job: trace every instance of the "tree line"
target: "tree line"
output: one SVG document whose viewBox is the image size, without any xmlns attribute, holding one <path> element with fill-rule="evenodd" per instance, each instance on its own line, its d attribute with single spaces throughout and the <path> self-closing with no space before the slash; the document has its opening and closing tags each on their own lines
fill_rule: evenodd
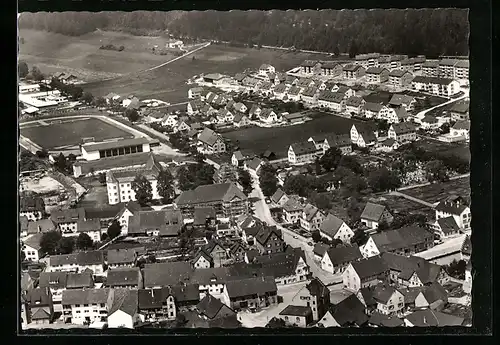
<svg viewBox="0 0 500 345">
<path fill-rule="evenodd" d="M 376 9 L 366 10 L 277 11 L 194 11 L 184 12 L 178 11 L 166 12 L 150 11 L 92 13 L 88 12 L 36 13 L 23 13 L 19 20 L 19 27 L 41 30 L 74 36 L 82 35 L 99 29 L 125 31 L 144 34 L 153 33 L 165 33 L 187 40 L 203 39 L 243 44 L 247 46 L 257 46 L 266 45 L 336 53 L 341 52 L 353 55 L 360 53 L 377 52 L 390 54 L 397 53 L 412 55 L 423 54 L 433 58 L 442 55 L 468 55 L 468 11 L 463 9 L 442 9 L 394 10 Z"/>
</svg>

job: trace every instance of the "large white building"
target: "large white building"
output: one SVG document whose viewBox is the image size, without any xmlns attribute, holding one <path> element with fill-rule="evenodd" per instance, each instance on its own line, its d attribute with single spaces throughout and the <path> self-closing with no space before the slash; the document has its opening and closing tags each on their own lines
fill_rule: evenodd
<svg viewBox="0 0 500 345">
<path fill-rule="evenodd" d="M 126 139 L 122 139 L 98 143 L 86 143 L 81 145 L 82 158 L 88 161 L 96 160 L 107 157 L 121 156 L 134 153 L 145 152 L 151 152 L 150 145 L 148 138 L 140 137 L 138 138 Z"/>
<path fill-rule="evenodd" d="M 64 290 L 62 295 L 63 315 L 65 322 L 82 325 L 86 323 L 101 322 L 107 322 L 108 310 L 111 306 L 113 302 L 113 290 L 108 288 L 102 288 L 100 289 L 76 289 Z"/>
<path fill-rule="evenodd" d="M 453 79 L 436 77 L 416 76 L 412 81 L 412 89 L 415 91 L 421 91 L 433 94 L 437 96 L 450 97 L 460 92 L 460 87 L 459 82 Z"/>
<path fill-rule="evenodd" d="M 153 199 L 161 199 L 157 189 L 157 177 L 162 168 L 159 163 L 157 163 L 153 157 L 146 165 L 145 168 L 131 169 L 125 169 L 110 171 L 107 172 L 106 179 L 108 198 L 108 203 L 111 205 L 117 204 L 121 202 L 136 201 L 136 196 L 132 186 L 134 180 L 138 175 L 142 175 L 150 182 L 152 189 L 152 195 Z"/>
</svg>

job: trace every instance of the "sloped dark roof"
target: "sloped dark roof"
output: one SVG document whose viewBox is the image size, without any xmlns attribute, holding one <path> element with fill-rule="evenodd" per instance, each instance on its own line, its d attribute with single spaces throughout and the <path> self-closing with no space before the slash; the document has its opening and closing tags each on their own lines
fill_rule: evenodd
<svg viewBox="0 0 500 345">
<path fill-rule="evenodd" d="M 330 247 L 329 245 L 322 243 L 319 242 L 315 244 L 313 251 L 314 254 L 320 256 L 321 258 Z"/>
<path fill-rule="evenodd" d="M 397 290 L 402 293 L 404 297 L 404 304 L 406 305 L 410 304 L 414 304 L 415 302 L 416 297 L 424 290 L 424 287 L 409 287 L 405 288 L 401 288 Z"/>
<path fill-rule="evenodd" d="M 171 286 L 171 291 L 174 296 L 176 302 L 183 303 L 189 302 L 191 303 L 199 301 L 199 284 L 193 283 L 187 283 L 189 284 L 175 285 Z"/>
<path fill-rule="evenodd" d="M 323 90 L 319 95 L 318 99 L 324 101 L 333 102 L 331 103 L 336 103 L 340 104 L 344 99 L 344 94 L 337 91 L 338 92 L 332 92 L 329 90 Z"/>
<path fill-rule="evenodd" d="M 404 321 L 394 316 L 390 316 L 382 314 L 378 312 L 374 312 L 370 317 L 369 321 L 369 324 L 375 325 L 381 327 L 400 327 L 404 326 Z"/>
<path fill-rule="evenodd" d="M 104 256 L 102 251 L 96 251 L 90 251 L 80 252 L 75 254 L 59 255 L 51 256 L 49 260 L 51 266 L 56 266 L 68 264 L 76 264 L 85 266 L 86 265 L 98 265 L 104 263 Z"/>
<path fill-rule="evenodd" d="M 194 220 L 193 225 L 205 225 L 207 220 L 207 219 L 211 218 L 212 219 L 216 219 L 216 212 L 214 208 L 212 207 L 195 207 L 194 212 Z"/>
<path fill-rule="evenodd" d="M 83 272 L 81 273 L 71 273 L 67 275 L 66 284 L 66 288 L 70 289 L 75 288 L 75 289 L 84 288 L 90 288 L 94 287 L 93 273 L 89 272 Z"/>
<path fill-rule="evenodd" d="M 385 209 L 385 206 L 378 204 L 367 202 L 363 211 L 360 217 L 362 219 L 366 219 L 372 221 L 379 221 Z"/>
<path fill-rule="evenodd" d="M 291 146 L 295 154 L 298 155 L 308 154 L 317 152 L 318 150 L 314 144 L 315 143 L 313 143 L 309 141 L 305 141 L 303 142 L 291 144 Z"/>
<path fill-rule="evenodd" d="M 74 289 L 64 290 L 62 294 L 62 305 L 88 304 L 96 304 L 107 303 L 109 294 L 112 290 L 107 288 L 102 288 L 98 289 Z"/>
<path fill-rule="evenodd" d="M 221 184 L 215 184 L 198 186 L 196 189 L 188 191 L 183 192 L 175 201 L 178 206 L 182 206 L 186 205 L 222 201 L 229 201 L 236 197 L 242 200 L 247 200 L 247 198 L 243 192 L 233 183 L 225 183 Z"/>
<path fill-rule="evenodd" d="M 461 253 L 468 255 L 471 255 L 472 249 L 472 245 L 470 236 L 466 236 L 463 242 L 461 249 Z"/>
<path fill-rule="evenodd" d="M 395 123 L 391 125 L 397 135 L 403 134 L 412 133 L 416 131 L 416 127 L 414 124 L 407 122 L 403 122 L 399 123 Z"/>
<path fill-rule="evenodd" d="M 340 228 L 345 222 L 341 219 L 331 213 L 330 212 L 320 226 L 320 231 L 325 233 L 333 238 L 337 233 Z"/>
<path fill-rule="evenodd" d="M 286 195 L 282 189 L 280 188 L 279 187 L 273 195 L 272 194 L 271 200 L 276 203 L 278 203 L 281 198 L 285 195 Z"/>
<path fill-rule="evenodd" d="M 183 219 L 180 210 L 168 209 L 164 209 L 156 211 L 142 211 L 136 212 L 133 216 L 129 218 L 128 234 L 140 234 L 152 230 L 158 230 L 161 237 L 162 236 L 174 236 L 178 234 L 183 225 Z"/>
<path fill-rule="evenodd" d="M 361 259 L 363 257 L 357 245 L 353 245 L 355 246 L 335 247 L 329 248 L 327 251 L 329 257 L 331 261 L 333 266 L 337 266 L 346 263 L 352 262 Z"/>
<path fill-rule="evenodd" d="M 406 227 L 394 230 L 380 232 L 371 236 L 376 245 L 380 252 L 389 251 L 410 247 L 414 245 L 422 243 L 426 241 L 431 237 L 433 237 L 433 234 L 423 228 L 413 226 L 409 227 Z"/>
<path fill-rule="evenodd" d="M 427 302 L 430 304 L 440 300 L 444 302 L 448 302 L 448 296 L 446 290 L 437 282 L 433 282 L 433 283 L 425 287 L 425 288 L 422 292 Z"/>
<path fill-rule="evenodd" d="M 188 262 L 167 262 L 169 263 L 164 263 L 146 264 L 143 270 L 144 284 L 145 288 L 157 286 L 161 286 L 176 285 L 183 281 L 188 280 L 192 271 L 191 264 Z"/>
<path fill-rule="evenodd" d="M 380 284 L 376 286 L 375 286 L 372 291 L 372 295 L 373 299 L 379 303 L 383 304 L 387 304 L 392 295 L 397 291 L 394 287 L 384 284 Z"/>
<path fill-rule="evenodd" d="M 107 280 L 106 285 L 110 287 L 114 287 L 127 286 L 131 285 L 134 286 L 138 286 L 140 282 L 141 276 L 140 269 L 137 267 L 133 267 L 131 268 L 115 268 L 107 270 Z"/>
<path fill-rule="evenodd" d="M 464 318 L 456 316 L 449 314 L 443 313 L 429 309 L 416 311 L 406 316 L 407 320 L 416 327 L 433 327 L 456 326 L 463 326 Z"/>
<path fill-rule="evenodd" d="M 346 326 L 351 324 L 355 324 L 358 326 L 362 326 L 368 321 L 368 317 L 365 313 L 365 307 L 354 294 L 353 294 L 346 298 L 336 305 L 333 306 L 329 309 L 334 319 L 338 322 L 341 327 Z"/>
<path fill-rule="evenodd" d="M 424 83 L 434 84 L 445 85 L 449 85 L 452 81 L 453 83 L 453 79 L 447 78 L 434 77 L 420 76 L 416 76 L 413 80 L 413 82 Z"/>
<path fill-rule="evenodd" d="M 44 233 L 56 230 L 56 224 L 50 219 L 40 219 L 40 220 L 29 222 L 25 225 L 27 225 L 27 234 L 35 234 L 39 232 Z"/>
<path fill-rule="evenodd" d="M 43 198 L 36 196 L 30 196 L 28 197 L 22 197 L 20 198 L 19 207 L 20 212 L 45 212 L 45 206 Z"/>
<path fill-rule="evenodd" d="M 127 264 L 134 263 L 136 259 L 137 255 L 137 250 L 134 248 L 130 249 L 112 249 L 107 251 L 107 260 L 108 264 Z"/>
<path fill-rule="evenodd" d="M 454 217 L 453 216 L 449 216 L 447 217 L 441 218 L 437 220 L 437 222 L 440 228 L 443 232 L 445 234 L 456 232 L 460 229 L 456 222 Z"/>
<path fill-rule="evenodd" d="M 307 316 L 313 313 L 310 307 L 293 305 L 287 305 L 279 314 L 279 315 L 300 316 Z"/>
<path fill-rule="evenodd" d="M 317 278 L 313 278 L 310 282 L 310 283 L 306 285 L 306 287 L 312 296 L 325 297 L 330 295 L 330 292 L 327 286 L 321 282 L 321 280 Z"/>
<path fill-rule="evenodd" d="M 211 294 L 207 293 L 200 301 L 197 305 L 196 307 L 200 315 L 204 315 L 205 316 L 209 319 L 215 319 L 220 310 L 224 307 L 224 303 L 223 303 L 218 299 L 212 296 Z"/>
<path fill-rule="evenodd" d="M 115 312 L 119 310 L 127 314 L 127 315 L 134 316 L 138 311 L 138 291 L 134 289 L 113 289 L 113 294 L 114 296 L 112 304 L 109 308 L 108 315 L 111 315 Z"/>
<path fill-rule="evenodd" d="M 388 272 L 389 268 L 382 258 L 379 256 L 373 256 L 366 259 L 354 262 L 351 263 L 354 269 L 357 273 L 361 280 L 362 279 L 373 276 Z"/>
<path fill-rule="evenodd" d="M 274 235 L 279 239 L 283 240 L 282 233 L 280 229 L 275 226 L 263 226 L 256 236 L 256 239 L 260 244 L 265 245 L 270 238 Z"/>
<path fill-rule="evenodd" d="M 274 277 L 270 276 L 265 277 L 255 277 L 229 281 L 226 283 L 226 287 L 228 294 L 230 298 L 241 297 L 252 295 L 263 295 L 267 293 L 277 293 L 277 288 L 276 283 Z"/>
<path fill-rule="evenodd" d="M 66 288 L 67 284 L 67 277 L 68 273 L 66 272 L 42 272 L 40 273 L 39 282 L 39 286 L 40 288 L 44 288 L 49 287 L 53 289 L 62 289 Z"/>
<path fill-rule="evenodd" d="M 376 74 L 376 75 L 380 74 L 384 71 L 389 71 L 385 68 L 381 67 L 371 67 L 366 70 L 366 74 Z"/>
</svg>

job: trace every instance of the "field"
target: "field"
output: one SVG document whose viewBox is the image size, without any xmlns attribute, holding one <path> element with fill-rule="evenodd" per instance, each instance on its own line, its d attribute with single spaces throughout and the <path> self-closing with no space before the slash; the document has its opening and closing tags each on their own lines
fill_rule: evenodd
<svg viewBox="0 0 500 345">
<path fill-rule="evenodd" d="M 156 55 L 151 52 L 153 46 L 165 47 L 166 38 L 158 37 L 135 36 L 123 33 L 104 31 L 97 31 L 77 37 L 73 37 L 57 34 L 33 30 L 21 29 L 19 35 L 23 38 L 25 43 L 19 46 L 19 59 L 27 62 L 30 68 L 35 64 L 45 74 L 60 72 L 71 73 L 85 81 L 93 81 L 116 77 L 121 75 L 146 69 L 173 59 L 174 55 Z M 126 48 L 122 52 L 98 49 L 101 45 L 111 44 L 117 47 L 122 45 Z"/>
<path fill-rule="evenodd" d="M 60 147 L 73 146 L 80 144 L 82 137 L 94 137 L 95 141 L 99 141 L 116 138 L 130 138 L 134 137 L 132 134 L 96 118 L 88 119 L 81 119 L 51 122 L 47 125 L 43 125 L 36 127 L 20 128 L 21 135 L 26 137 L 42 147 L 48 150 Z"/>
<path fill-rule="evenodd" d="M 382 197 L 380 197 L 379 202 L 387 206 L 391 210 L 395 211 L 400 214 L 424 214 L 430 219 L 434 218 L 435 213 L 434 209 L 408 199 L 402 197 L 390 195 L 385 195 Z M 406 191 L 402 192 L 406 194 Z"/>
<path fill-rule="evenodd" d="M 360 124 L 362 127 L 364 122 L 332 115 L 315 118 L 303 124 L 277 128 L 269 128 L 253 127 L 231 132 L 223 133 L 223 136 L 239 146 L 242 149 L 252 150 L 257 154 L 264 153 L 267 149 L 274 151 L 278 158 L 283 158 L 287 156 L 289 145 L 293 143 L 307 141 L 311 136 L 325 134 L 349 134 L 351 128 L 353 124 Z"/>
<path fill-rule="evenodd" d="M 415 141 L 415 145 L 422 148 L 427 151 L 431 152 L 435 152 L 443 156 L 457 155 L 458 156 L 469 161 L 470 163 L 471 155 L 470 150 L 467 144 L 461 143 L 450 143 L 442 142 L 437 140 L 427 139 L 424 138 L 416 142 Z"/>
<path fill-rule="evenodd" d="M 271 63 L 279 71 L 286 71 L 300 64 L 305 59 L 326 59 L 328 56 L 317 54 L 296 53 L 266 49 L 257 49 L 230 47 L 222 45 L 211 45 L 190 55 L 154 70 L 143 73 L 139 75 L 129 76 L 117 79 L 85 84 L 84 89 L 89 91 L 95 95 L 105 95 L 112 91 L 125 96 L 133 94 L 140 98 L 154 98 L 169 102 L 173 104 L 187 101 L 187 91 L 191 86 L 186 84 L 187 80 L 196 75 L 212 73 L 219 73 L 232 75 L 250 69 L 256 70 L 264 63 Z"/>
<path fill-rule="evenodd" d="M 465 198 L 470 198 L 470 181 L 468 177 L 464 177 L 437 184 L 432 184 L 425 186 L 401 191 L 402 193 L 421 199 L 430 203 L 434 203 L 439 201 L 445 198 L 450 195 L 456 194 Z"/>
</svg>

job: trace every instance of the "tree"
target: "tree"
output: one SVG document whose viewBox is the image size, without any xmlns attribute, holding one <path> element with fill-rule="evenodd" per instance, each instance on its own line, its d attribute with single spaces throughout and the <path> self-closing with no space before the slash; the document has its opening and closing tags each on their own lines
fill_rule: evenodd
<svg viewBox="0 0 500 345">
<path fill-rule="evenodd" d="M 25 78 L 29 73 L 29 69 L 28 64 L 24 61 L 20 61 L 18 65 L 18 73 L 20 78 Z"/>
<path fill-rule="evenodd" d="M 94 98 L 94 104 L 95 106 L 101 108 L 99 107 L 103 107 L 107 105 L 106 100 L 102 97 L 98 97 Z"/>
<path fill-rule="evenodd" d="M 276 171 L 272 165 L 268 163 L 264 163 L 260 169 L 259 182 L 260 186 L 263 194 L 267 197 L 271 196 L 275 193 L 278 188 L 277 182 L 278 182 L 276 175 Z"/>
<path fill-rule="evenodd" d="M 448 123 L 444 123 L 440 126 L 439 130 L 440 134 L 446 134 L 450 133 L 450 124 Z"/>
<path fill-rule="evenodd" d="M 252 183 L 252 179 L 250 173 L 246 170 L 239 168 L 238 171 L 238 180 L 239 184 L 243 187 L 243 191 L 247 196 L 252 192 L 253 188 Z"/>
<path fill-rule="evenodd" d="M 38 158 L 45 159 L 43 158 L 48 158 L 49 154 L 49 152 L 45 149 L 41 149 L 43 150 L 36 151 L 36 155 Z"/>
<path fill-rule="evenodd" d="M 55 160 L 54 167 L 55 165 L 56 169 L 60 171 L 61 172 L 65 172 L 67 169 L 67 160 L 63 153 L 61 152 L 57 157 Z"/>
<path fill-rule="evenodd" d="M 339 46 L 337 44 L 334 49 L 334 54 L 337 58 L 340 54 Z"/>
<path fill-rule="evenodd" d="M 121 230 L 122 226 L 120 224 L 117 220 L 114 220 L 110 225 L 107 230 L 107 234 L 110 239 L 112 240 L 121 234 Z"/>
<path fill-rule="evenodd" d="M 312 239 L 313 241 L 317 243 L 317 242 L 321 242 L 322 238 L 322 237 L 319 231 L 317 230 L 316 230 L 311 233 Z"/>
<path fill-rule="evenodd" d="M 337 167 L 342 157 L 342 154 L 340 150 L 336 147 L 330 147 L 325 153 L 319 160 L 320 165 L 327 171 L 331 171 Z"/>
<path fill-rule="evenodd" d="M 347 214 L 350 220 L 351 225 L 357 224 L 360 220 L 360 218 L 362 211 L 360 204 L 356 198 L 352 197 L 351 196 L 348 200 L 347 205 Z"/>
<path fill-rule="evenodd" d="M 46 254 L 50 255 L 54 255 L 57 253 L 58 245 L 59 242 L 62 237 L 62 235 L 57 231 L 48 231 L 50 232 L 43 233 L 42 238 L 41 236 L 40 243 L 41 251 Z"/>
<path fill-rule="evenodd" d="M 364 173 L 364 169 L 354 156 L 343 155 L 340 160 L 339 165 L 339 167 L 343 167 L 348 169 L 355 173 L 356 174 L 362 174 Z"/>
<path fill-rule="evenodd" d="M 171 202 L 172 198 L 174 194 L 174 186 L 173 188 L 174 181 L 173 177 L 169 170 L 163 169 L 165 170 L 160 171 L 160 172 L 157 179 L 157 187 L 158 193 L 162 198 L 162 202 L 165 204 Z"/>
<path fill-rule="evenodd" d="M 302 175 L 292 175 L 288 177 L 285 181 L 283 188 L 284 188 L 285 193 L 290 194 L 297 194 L 300 196 L 305 197 L 309 194 L 311 186 L 307 175 Z"/>
<path fill-rule="evenodd" d="M 358 48 L 356 42 L 353 40 L 352 39 L 349 49 L 349 58 L 354 58 L 358 53 Z"/>
<path fill-rule="evenodd" d="M 41 72 L 37 66 L 33 66 L 31 70 L 31 74 L 32 78 L 36 81 L 40 81 L 44 79 L 44 75 Z"/>
<path fill-rule="evenodd" d="M 368 181 L 370 188 L 375 192 L 390 191 L 398 188 L 402 185 L 398 175 L 394 172 L 390 170 L 385 167 L 382 167 L 378 169 L 373 171 L 369 174 Z"/>
<path fill-rule="evenodd" d="M 175 320 L 175 326 L 178 328 L 182 327 L 187 324 L 188 320 L 186 318 L 184 314 L 182 314 L 178 313 Z"/>
<path fill-rule="evenodd" d="M 362 230 L 359 229 L 355 231 L 353 236 L 350 240 L 352 245 L 357 244 L 358 246 L 362 246 L 365 245 L 368 239 L 368 235 Z"/>
<path fill-rule="evenodd" d="M 467 263 L 463 260 L 456 261 L 458 260 L 454 259 L 449 265 L 445 266 L 445 269 L 448 274 L 449 275 L 457 279 L 465 279 L 465 271 Z"/>
<path fill-rule="evenodd" d="M 59 240 L 57 248 L 58 254 L 64 255 L 66 254 L 70 254 L 73 252 L 75 245 L 75 240 L 71 237 L 63 237 Z"/>
<path fill-rule="evenodd" d="M 106 174 L 104 173 L 99 173 L 98 178 L 99 183 L 102 185 L 106 185 Z"/>
<path fill-rule="evenodd" d="M 93 241 L 88 234 L 84 233 L 80 233 L 77 238 L 76 243 L 76 247 L 82 250 L 86 250 L 93 247 Z"/>
<path fill-rule="evenodd" d="M 93 95 L 90 92 L 84 91 L 80 99 L 82 101 L 87 104 L 91 104 L 94 100 L 94 99 Z"/>
<path fill-rule="evenodd" d="M 428 162 L 425 166 L 426 177 L 428 181 L 432 183 L 433 182 L 437 181 L 444 182 L 448 180 L 449 179 L 448 172 L 442 161 L 438 160 L 433 160 Z"/>
<path fill-rule="evenodd" d="M 146 205 L 152 201 L 152 187 L 151 183 L 147 180 L 145 176 L 141 175 L 137 175 L 132 182 L 132 189 L 135 193 L 135 197 L 138 203 L 142 206 Z"/>
<path fill-rule="evenodd" d="M 328 194 L 322 193 L 316 193 L 310 197 L 313 201 L 313 204 L 321 210 L 326 211 L 330 209 L 332 205 L 331 200 Z"/>
<path fill-rule="evenodd" d="M 131 122 L 135 122 L 139 119 L 139 115 L 137 111 L 138 110 L 132 109 L 126 109 L 124 113 L 124 116 Z"/>
</svg>

